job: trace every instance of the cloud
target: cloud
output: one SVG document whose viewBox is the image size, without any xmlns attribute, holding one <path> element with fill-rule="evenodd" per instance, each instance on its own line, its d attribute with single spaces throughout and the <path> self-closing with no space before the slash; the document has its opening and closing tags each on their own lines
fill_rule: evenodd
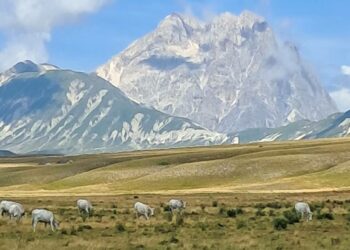
<svg viewBox="0 0 350 250">
<path fill-rule="evenodd" d="M 331 92 L 330 93 L 331 96 L 336 103 L 340 111 L 345 111 L 350 110 L 350 89 L 346 88 L 344 88 Z"/>
<path fill-rule="evenodd" d="M 343 75 L 349 75 L 350 77 L 350 66 L 344 65 L 342 66 L 341 67 L 341 71 Z"/>
<path fill-rule="evenodd" d="M 5 40 L 2 48 L 0 48 L 0 71 L 8 68 L 19 61 L 29 59 L 38 62 L 46 62 L 49 56 L 45 45 L 50 41 L 52 29 L 58 26 L 65 25 L 77 21 L 82 15 L 91 13 L 96 11 L 111 0 L 15 0 L 0 0 L 0 14 L 1 18 L 0 25 L 0 30 Z"/>
</svg>

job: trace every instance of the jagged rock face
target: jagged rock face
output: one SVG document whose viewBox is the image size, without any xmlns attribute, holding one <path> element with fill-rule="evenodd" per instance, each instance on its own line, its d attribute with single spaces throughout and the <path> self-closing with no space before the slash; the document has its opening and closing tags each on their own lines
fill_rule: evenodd
<svg viewBox="0 0 350 250">
<path fill-rule="evenodd" d="M 276 127 L 301 119 L 318 120 L 337 111 L 335 104 L 310 70 L 302 61 L 294 45 L 278 43 L 271 29 L 264 19 L 249 12 L 243 12 L 239 17 L 226 13 L 218 16 L 208 23 L 202 23 L 192 18 L 173 14 L 166 17 L 153 32 L 134 42 L 125 50 L 97 69 L 97 74 L 116 85 L 135 101 L 147 104 L 167 113 L 189 118 L 207 128 L 222 132 L 240 131 L 248 128 L 267 127 Z"/>
<path fill-rule="evenodd" d="M 56 152 L 69 154 L 123 150 L 201 145 L 220 144 L 227 141 L 227 136 L 204 129 L 187 119 L 168 115 L 146 106 L 137 104 L 124 95 L 119 89 L 96 75 L 91 75 L 64 70 L 43 70 L 39 64 L 35 68 L 32 63 L 24 62 L 24 64 L 18 64 L 7 72 L 14 72 L 20 68 L 20 72 L 14 74 L 0 86 L 0 148 L 10 150 L 17 153 L 36 152 Z"/>
</svg>

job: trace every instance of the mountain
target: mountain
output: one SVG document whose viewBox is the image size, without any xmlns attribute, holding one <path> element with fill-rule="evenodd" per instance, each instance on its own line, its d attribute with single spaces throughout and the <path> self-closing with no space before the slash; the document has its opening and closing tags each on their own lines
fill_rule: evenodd
<svg viewBox="0 0 350 250">
<path fill-rule="evenodd" d="M 315 139 L 337 137 L 343 137 L 350 136 L 350 111 L 343 113 L 336 113 L 329 116 L 325 119 L 318 121 L 312 121 L 304 120 L 291 123 L 289 125 L 277 128 L 266 128 L 250 129 L 240 132 L 231 134 L 230 137 L 234 137 L 238 138 L 241 143 L 272 141 L 294 140 L 311 139 Z"/>
<path fill-rule="evenodd" d="M 0 73 L 0 86 L 8 80 L 18 75 L 19 74 L 27 72 L 40 72 L 42 73 L 51 70 L 56 70 L 60 69 L 56 66 L 49 64 L 36 64 L 29 60 L 25 60 L 27 61 L 20 62 L 18 63 L 8 70 L 2 73 Z"/>
<path fill-rule="evenodd" d="M 147 106 L 138 104 L 126 97 L 120 90 L 98 76 L 66 70 L 43 70 L 39 65 L 33 68 L 33 63 L 28 61 L 18 64 L 7 72 L 16 72 L 0 86 L 0 148 L 12 150 L 19 153 L 34 152 L 49 152 L 73 154 L 81 153 L 168 147 L 219 144 L 227 141 L 227 136 L 219 133 L 209 131 L 195 124 L 188 119 L 176 117 L 165 114 Z M 19 65 L 21 69 L 16 71 Z"/>
<path fill-rule="evenodd" d="M 301 119 L 318 120 L 338 111 L 335 104 L 310 68 L 303 61 L 296 47 L 289 43 L 282 43 L 278 41 L 265 19 L 245 10 L 238 16 L 226 13 L 216 16 L 211 22 L 203 23 L 194 18 L 177 14 L 168 15 L 154 31 L 135 41 L 126 49 L 98 68 L 96 72 L 101 77 L 111 82 L 135 101 L 149 105 L 169 114 L 186 117 L 209 129 L 224 132 L 240 131 L 248 128 L 269 127 L 278 127 Z"/>
<path fill-rule="evenodd" d="M 0 157 L 6 157 L 15 156 L 16 154 L 10 151 L 6 150 L 0 150 Z"/>
</svg>

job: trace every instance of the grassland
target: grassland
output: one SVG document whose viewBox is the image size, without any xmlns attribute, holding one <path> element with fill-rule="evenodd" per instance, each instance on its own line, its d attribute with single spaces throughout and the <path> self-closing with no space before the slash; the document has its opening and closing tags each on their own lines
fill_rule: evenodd
<svg viewBox="0 0 350 250">
<path fill-rule="evenodd" d="M 350 242 L 349 234 L 350 230 L 350 201 L 343 199 L 350 194 L 334 192 L 329 193 L 305 194 L 217 194 L 205 195 L 201 194 L 181 195 L 190 204 L 182 214 L 178 213 L 171 217 L 170 212 L 164 211 L 163 202 L 174 196 L 162 195 L 129 195 L 89 197 L 95 208 L 93 216 L 84 221 L 78 214 L 74 197 L 62 197 L 16 198 L 29 210 L 39 207 L 45 207 L 53 211 L 61 222 L 59 230 L 53 233 L 42 225 L 38 226 L 36 233 L 32 233 L 29 216 L 18 224 L 5 218 L 0 218 L 0 249 L 33 249 L 37 250 L 46 249 L 348 249 Z M 284 218 L 284 211 L 291 211 L 293 204 L 296 199 L 307 200 L 311 203 L 315 218 L 310 222 L 302 221 L 292 224 L 288 224 L 286 229 L 279 230 L 274 227 L 273 222 L 276 218 Z M 136 200 L 141 200 L 157 208 L 155 215 L 148 222 L 143 217 L 136 219 L 132 209 L 133 204 Z M 321 216 L 317 217 L 318 211 L 322 214 L 331 214 L 332 218 L 328 219 Z M 233 209 L 242 213 L 230 214 Z"/>
<path fill-rule="evenodd" d="M 35 234 L 31 230 L 29 215 L 19 224 L 0 217 L 0 249 L 162 249 L 349 249 L 350 243 L 350 190 L 350 138 L 334 139 L 296 142 L 262 143 L 257 144 L 156 150 L 90 155 L 68 156 L 34 157 L 0 158 L 0 197 L 15 200 L 24 204 L 26 211 L 30 212 L 33 208 L 44 207 L 53 211 L 61 222 L 60 229 L 53 234 L 42 226 Z M 311 222 L 302 221 L 287 225 L 287 229 L 277 230 L 273 223 L 278 218 L 287 219 L 284 211 L 291 211 L 294 201 L 303 200 L 311 203 L 315 219 Z M 151 220 L 135 219 L 132 208 L 135 201 L 142 201 L 156 208 L 156 215 Z M 77 212 L 75 201 L 79 197 L 88 197 L 95 207 L 94 215 L 84 222 Z M 172 217 L 169 212 L 164 211 L 164 203 L 172 197 L 182 198 L 189 204 L 183 214 L 178 214 Z M 242 208 L 243 213 L 232 215 Z"/>
<path fill-rule="evenodd" d="M 228 145 L 224 146 L 141 151 L 107 154 L 72 156 L 0 158 L 0 195 L 5 196 L 48 195 L 83 195 L 149 193 L 193 193 L 226 192 L 289 192 L 312 191 L 347 190 L 350 186 L 350 138 L 311 141 L 275 143 L 264 143 L 244 145 Z"/>
</svg>

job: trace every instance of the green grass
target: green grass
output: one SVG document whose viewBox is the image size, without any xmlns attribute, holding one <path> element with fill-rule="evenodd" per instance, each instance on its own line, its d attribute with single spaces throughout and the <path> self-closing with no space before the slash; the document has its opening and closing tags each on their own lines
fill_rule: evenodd
<svg viewBox="0 0 350 250">
<path fill-rule="evenodd" d="M 27 211 L 40 207 L 45 207 L 53 211 L 57 219 L 61 222 L 59 230 L 53 233 L 42 225 L 38 225 L 37 232 L 33 234 L 29 215 L 18 226 L 14 221 L 10 221 L 6 218 L 0 218 L 0 249 L 124 249 L 276 249 L 347 249 L 350 244 L 350 240 L 347 236 L 350 232 L 349 215 L 350 203 L 344 201 L 350 193 L 319 193 L 317 194 L 285 194 L 282 199 L 281 194 L 269 194 L 262 196 L 255 194 L 216 194 L 208 195 L 200 194 L 184 195 L 180 197 L 188 202 L 188 207 L 180 214 L 176 212 L 174 216 L 160 208 L 160 203 L 168 200 L 174 196 L 160 195 L 138 195 L 137 200 L 131 195 L 89 197 L 94 207 L 94 214 L 84 222 L 77 212 L 74 197 L 17 198 L 16 200 L 22 203 Z M 286 229 L 278 227 L 277 220 L 289 221 L 285 218 L 286 211 L 291 211 L 291 207 L 297 199 L 308 200 L 313 208 L 319 207 L 321 214 L 333 214 L 333 221 L 320 216 L 318 220 L 314 209 L 315 218 L 310 222 L 302 220 L 287 225 Z M 142 218 L 136 219 L 133 213 L 133 203 L 139 200 L 145 202 L 156 208 L 155 215 L 148 221 Z M 223 209 L 225 211 L 235 211 L 235 216 L 229 216 L 225 213 L 219 212 Z M 256 215 L 258 210 L 262 211 L 264 215 Z M 217 201 L 217 205 L 213 206 L 213 201 Z M 238 213 L 238 207 L 244 211 Z M 269 211 L 274 211 L 273 216 Z"/>
</svg>

